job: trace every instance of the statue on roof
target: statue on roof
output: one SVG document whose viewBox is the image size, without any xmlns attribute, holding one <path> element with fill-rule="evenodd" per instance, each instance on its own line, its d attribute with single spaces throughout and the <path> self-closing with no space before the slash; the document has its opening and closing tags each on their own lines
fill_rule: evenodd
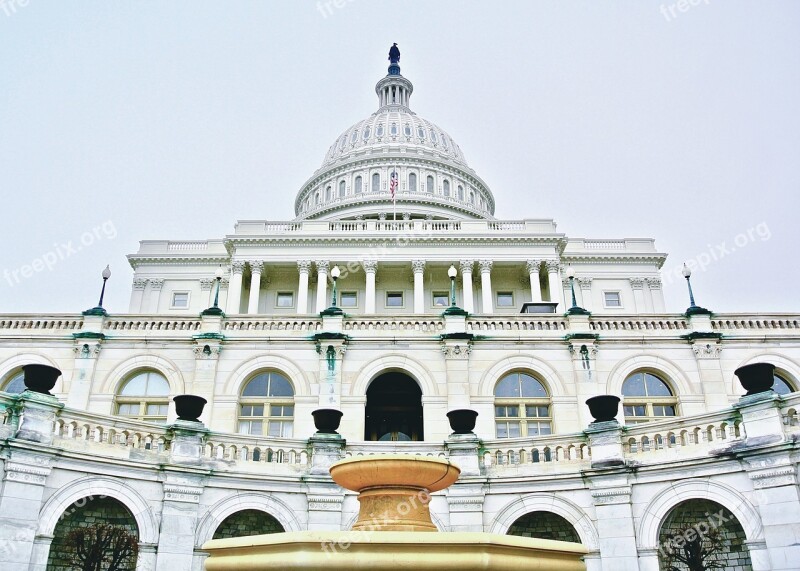
<svg viewBox="0 0 800 571">
<path fill-rule="evenodd" d="M 397 48 L 397 43 L 393 43 L 393 45 L 389 51 L 389 57 L 390 63 L 394 64 L 399 63 L 400 57 L 400 51 L 398 47 Z"/>
</svg>

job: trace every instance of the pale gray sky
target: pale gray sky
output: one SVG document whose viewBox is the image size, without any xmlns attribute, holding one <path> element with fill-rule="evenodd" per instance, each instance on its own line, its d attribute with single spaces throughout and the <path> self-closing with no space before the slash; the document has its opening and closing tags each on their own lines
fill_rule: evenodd
<svg viewBox="0 0 800 571">
<path fill-rule="evenodd" d="M 77 312 L 95 305 L 105 264 L 113 270 L 105 305 L 112 312 L 127 312 L 132 272 L 125 258 L 144 239 L 220 238 L 241 218 L 292 219 L 294 195 L 341 131 L 376 109 L 375 82 L 386 73 L 388 46 L 397 41 L 402 51 L 402 71 L 416 85 L 411 108 L 448 131 L 496 196 L 498 218 L 553 217 L 562 232 L 578 237 L 654 237 L 660 250 L 671 254 L 664 269 L 672 272 L 684 259 L 712 260 L 693 280 L 698 303 L 716 311 L 798 311 L 800 179 L 800 1 L 691 0 L 683 13 L 674 1 L 415 1 L 343 0 L 239 1 L 108 2 L 104 1 L 0 0 L 0 184 L 4 214 L 0 271 L 0 312 Z M 684 280 L 664 276 L 668 311 L 682 311 L 687 305 Z M 35 263 L 39 270 L 24 278 L 20 268 Z"/>
</svg>

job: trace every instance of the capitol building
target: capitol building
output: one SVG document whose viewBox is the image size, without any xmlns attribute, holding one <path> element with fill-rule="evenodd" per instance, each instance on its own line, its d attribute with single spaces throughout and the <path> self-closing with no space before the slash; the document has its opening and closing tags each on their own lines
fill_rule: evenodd
<svg viewBox="0 0 800 571">
<path fill-rule="evenodd" d="M 125 528 L 137 541 L 127 568 L 142 571 L 200 571 L 207 555 L 201 547 L 210 539 L 286 531 L 350 529 L 358 511 L 357 496 L 333 483 L 327 468 L 341 458 L 389 453 L 448 458 L 462 469 L 457 484 L 431 497 L 431 515 L 440 531 L 479 531 L 582 543 L 588 571 L 656 571 L 660 569 L 793 570 L 800 568 L 800 314 L 721 314 L 699 307 L 687 292 L 687 311 L 666 311 L 660 273 L 667 256 L 650 238 L 586 238 L 567 235 L 547 218 L 495 219 L 495 200 L 508 200 L 514 189 L 490 189 L 446 131 L 412 110 L 413 83 L 401 74 L 398 55 L 375 87 L 378 108 L 334 138 L 320 166 L 298 190 L 291 220 L 238 220 L 229 235 L 205 240 L 144 240 L 128 260 L 134 271 L 128 314 L 109 314 L 101 307 L 71 314 L 5 314 L 0 323 L 0 570 L 18 571 L 70 570 L 74 530 L 103 521 Z M 746 395 L 734 370 L 757 363 L 774 365 L 772 390 Z M 53 366 L 61 371 L 50 396 L 25 389 L 23 365 Z M 207 401 L 198 422 L 178 417 L 172 397 L 196 394 Z M 596 418 L 585 403 L 598 394 L 621 398 L 616 421 Z M 342 412 L 336 433 L 317 430 L 313 413 L 323 408 Z M 451 427 L 449 411 L 476 411 L 473 431 Z M 684 546 L 701 546 L 705 563 L 686 564 Z M 697 298 L 713 310 L 712 295 Z"/>
</svg>

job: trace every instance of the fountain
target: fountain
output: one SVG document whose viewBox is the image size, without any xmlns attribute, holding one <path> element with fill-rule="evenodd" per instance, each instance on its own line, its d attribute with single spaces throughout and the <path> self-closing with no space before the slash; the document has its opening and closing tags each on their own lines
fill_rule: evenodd
<svg viewBox="0 0 800 571">
<path fill-rule="evenodd" d="M 205 563 L 206 571 L 260 571 L 270 569 L 292 570 L 381 571 L 412 569 L 416 571 L 466 571 L 484 569 L 496 571 L 582 571 L 586 569 L 582 559 L 587 551 L 581 544 L 476 532 L 430 533 L 437 531 L 429 512 L 430 493 L 445 489 L 458 479 L 461 470 L 449 461 L 409 455 L 377 455 L 350 459 L 333 464 L 330 469 L 332 479 L 342 487 L 359 493 L 360 510 L 358 518 L 351 531 L 303 531 L 213 540 L 202 546 L 210 555 Z"/>
</svg>

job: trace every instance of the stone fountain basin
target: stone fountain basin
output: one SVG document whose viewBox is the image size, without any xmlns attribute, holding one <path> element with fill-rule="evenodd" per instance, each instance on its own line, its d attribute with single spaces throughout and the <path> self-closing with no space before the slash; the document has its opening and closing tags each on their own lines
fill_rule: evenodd
<svg viewBox="0 0 800 571">
<path fill-rule="evenodd" d="M 473 532 L 428 533 L 385 531 L 304 531 L 214 540 L 205 544 L 202 548 L 212 550 L 213 556 L 205 561 L 206 571 L 263 571 L 269 569 L 347 571 L 361 570 L 384 571 L 411 569 L 418 571 L 469 571 L 476 570 L 509 571 L 586 571 L 582 558 L 588 551 L 580 544 L 549 540 Z"/>
<path fill-rule="evenodd" d="M 379 456 L 356 457 L 338 462 L 329 468 L 331 476 L 337 484 L 346 489 L 359 492 L 372 488 L 398 487 L 424 489 L 430 492 L 440 491 L 452 485 L 459 477 L 460 469 L 449 461 L 435 458 L 404 455 L 381 455 Z"/>
</svg>

